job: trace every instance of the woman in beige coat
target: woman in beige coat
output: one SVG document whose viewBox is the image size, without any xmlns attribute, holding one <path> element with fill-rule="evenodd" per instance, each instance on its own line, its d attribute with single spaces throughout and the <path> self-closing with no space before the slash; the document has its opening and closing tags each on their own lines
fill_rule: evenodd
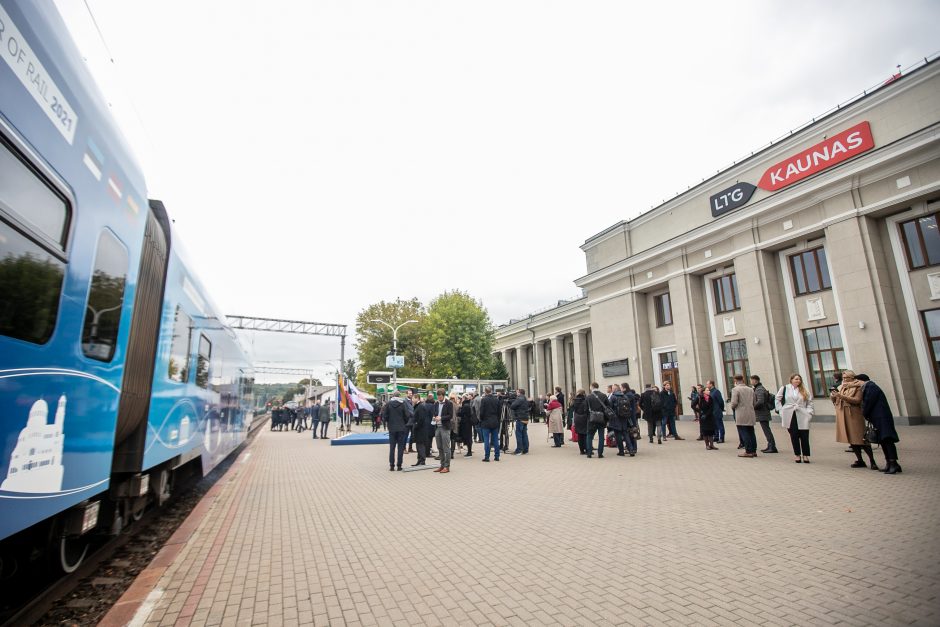
<svg viewBox="0 0 940 627">
<path fill-rule="evenodd" d="M 562 406 L 554 395 L 549 397 L 549 402 L 546 407 L 548 427 L 549 432 L 552 434 L 554 441 L 553 447 L 561 447 L 564 443 L 564 418 Z"/>
<path fill-rule="evenodd" d="M 854 468 L 864 468 L 866 465 L 862 457 L 861 450 L 865 450 L 869 458 L 871 470 L 879 470 L 874 458 L 871 445 L 864 440 L 865 425 L 861 407 L 863 387 L 864 383 L 856 379 L 854 371 L 846 370 L 843 374 L 842 383 L 838 388 L 831 391 L 830 397 L 834 405 L 836 414 L 836 436 L 838 442 L 849 444 L 858 459 L 850 466 Z"/>
</svg>

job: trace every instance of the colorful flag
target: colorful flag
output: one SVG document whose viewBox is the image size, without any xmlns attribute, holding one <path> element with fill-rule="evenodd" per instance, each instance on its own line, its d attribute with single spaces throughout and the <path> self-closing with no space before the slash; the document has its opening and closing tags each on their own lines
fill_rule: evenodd
<svg viewBox="0 0 940 627">
<path fill-rule="evenodd" d="M 358 409 L 362 409 L 371 412 L 375 409 L 365 396 L 365 394 L 358 389 L 351 381 L 347 383 L 350 396 L 353 402 L 354 402 Z"/>
</svg>

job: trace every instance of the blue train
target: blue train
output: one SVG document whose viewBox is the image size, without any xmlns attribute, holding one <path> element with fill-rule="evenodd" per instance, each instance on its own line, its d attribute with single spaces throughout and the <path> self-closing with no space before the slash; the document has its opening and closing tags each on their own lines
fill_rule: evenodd
<svg viewBox="0 0 940 627">
<path fill-rule="evenodd" d="M 149 200 L 145 181 L 52 0 L 0 0 L 0 578 L 11 575 L 41 554 L 69 573 L 83 560 L 91 531 L 116 533 L 150 503 L 161 503 L 171 494 L 179 468 L 210 470 L 244 440 L 251 419 L 253 371 L 245 352 L 185 260 L 162 202 Z"/>
</svg>

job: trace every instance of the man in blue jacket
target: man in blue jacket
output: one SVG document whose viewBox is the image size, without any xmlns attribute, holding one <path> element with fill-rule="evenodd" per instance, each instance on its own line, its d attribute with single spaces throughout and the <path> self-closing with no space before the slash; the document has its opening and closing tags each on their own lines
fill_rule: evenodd
<svg viewBox="0 0 940 627">
<path fill-rule="evenodd" d="M 712 401 L 712 409 L 716 422 L 715 443 L 724 443 L 725 439 L 725 428 L 723 423 L 725 403 L 720 390 L 716 388 L 713 380 L 709 380 L 706 384 Z"/>
</svg>

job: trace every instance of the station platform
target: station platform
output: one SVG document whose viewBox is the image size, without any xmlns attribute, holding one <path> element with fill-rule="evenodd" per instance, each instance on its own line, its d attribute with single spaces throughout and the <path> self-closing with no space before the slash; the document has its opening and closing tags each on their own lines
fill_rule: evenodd
<svg viewBox="0 0 940 627">
<path fill-rule="evenodd" d="M 101 625 L 523 625 L 940 624 L 940 426 L 899 427 L 902 475 L 848 468 L 853 459 L 836 440 L 833 424 L 811 429 L 812 464 L 793 464 L 787 432 L 774 426 L 780 454 L 738 459 L 733 433 L 719 451 L 705 451 L 693 424 L 681 423 L 679 433 L 688 439 L 659 445 L 641 441 L 638 457 L 620 457 L 608 450 L 603 459 L 581 457 L 574 442 L 552 449 L 544 424 L 530 424 L 531 453 L 481 464 L 482 447 L 474 444 L 473 457 L 456 457 L 450 474 L 389 472 L 386 446 L 335 446 L 304 433 L 263 431 L 231 467 L 103 621 Z"/>
</svg>

